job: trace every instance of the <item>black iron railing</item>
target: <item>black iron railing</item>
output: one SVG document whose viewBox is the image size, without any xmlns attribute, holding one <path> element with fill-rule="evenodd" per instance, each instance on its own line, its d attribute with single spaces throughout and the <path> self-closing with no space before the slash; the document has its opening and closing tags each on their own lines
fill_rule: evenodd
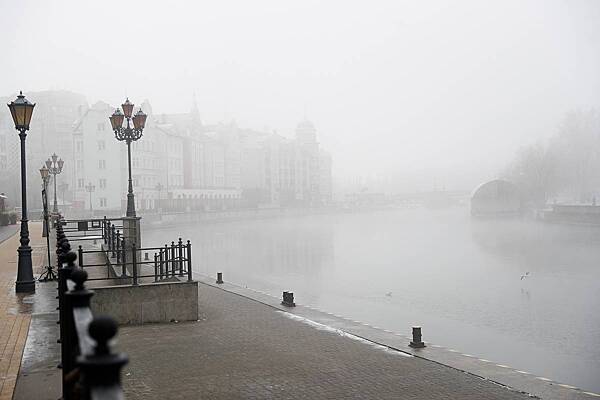
<svg viewBox="0 0 600 400">
<path fill-rule="evenodd" d="M 107 218 L 105 215 L 103 218 L 91 219 L 69 219 L 71 220 L 62 219 L 61 222 L 66 237 L 71 241 L 94 240 L 107 240 L 107 238 L 116 239 L 117 236 L 122 236 L 123 224 L 123 218 Z"/>
<path fill-rule="evenodd" d="M 184 242 L 181 238 L 163 246 L 157 247 L 138 247 L 134 244 L 129 245 L 122 233 L 123 225 L 123 219 L 110 219 L 105 217 L 101 219 L 79 220 L 64 220 L 61 225 L 68 239 L 73 241 L 88 240 L 102 240 L 103 244 L 101 249 L 85 248 L 80 244 L 78 248 L 78 266 L 82 268 L 105 267 L 109 264 L 114 268 L 107 268 L 104 276 L 96 274 L 88 281 L 109 280 L 120 280 L 137 286 L 142 278 L 150 278 L 157 282 L 173 277 L 187 278 L 188 282 L 192 280 L 192 249 L 190 240 Z M 94 254 L 102 254 L 103 258 L 93 257 Z"/>
<path fill-rule="evenodd" d="M 78 255 L 71 250 L 71 246 L 64 229 L 63 219 L 59 217 L 56 225 L 58 278 L 59 318 L 61 354 L 62 384 L 62 398 L 66 400 L 77 399 L 123 399 L 124 397 L 120 381 L 120 369 L 129 361 L 125 355 L 112 353 L 108 342 L 117 334 L 117 323 L 108 316 L 93 316 L 90 307 L 90 301 L 94 293 L 86 289 L 87 272 L 75 264 Z"/>
<path fill-rule="evenodd" d="M 171 277 L 187 278 L 188 282 L 192 280 L 192 249 L 189 239 L 185 244 L 180 237 L 177 243 L 173 241 L 170 246 L 165 243 L 164 247 L 146 247 L 138 248 L 134 245 L 127 247 L 124 239 L 120 238 L 114 246 L 108 245 L 103 249 L 85 249 L 80 245 L 78 249 L 78 266 L 82 268 L 101 267 L 108 265 L 104 262 L 96 263 L 86 261 L 94 254 L 102 254 L 106 256 L 114 269 L 107 268 L 106 276 L 90 278 L 88 280 L 127 280 L 137 286 L 142 278 L 152 278 L 155 283 Z M 148 257 L 153 253 L 153 258 Z"/>
</svg>

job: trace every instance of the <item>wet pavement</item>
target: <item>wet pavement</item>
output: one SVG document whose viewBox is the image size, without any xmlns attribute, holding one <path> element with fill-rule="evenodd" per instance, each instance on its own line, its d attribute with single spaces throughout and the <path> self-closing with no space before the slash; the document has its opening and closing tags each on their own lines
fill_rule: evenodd
<svg viewBox="0 0 600 400">
<path fill-rule="evenodd" d="M 30 294 L 15 294 L 15 283 L 17 268 L 17 249 L 19 245 L 19 236 L 15 234 L 18 230 L 18 226 L 0 227 L 0 372 L 0 400 L 7 400 L 11 399 L 21 364 L 21 359 L 30 324 L 34 300 Z M 41 265 L 43 252 L 41 236 L 41 224 L 33 222 L 29 224 L 32 252 L 32 262 L 34 266 L 34 274 L 38 273 L 39 269 L 35 267 Z"/>
<path fill-rule="evenodd" d="M 0 243 L 4 242 L 6 240 L 11 237 L 18 231 L 20 226 L 19 224 L 14 224 L 16 225 L 0 226 Z"/>
<path fill-rule="evenodd" d="M 405 333 L 394 332 L 317 309 L 308 305 L 301 305 L 301 300 L 296 296 L 296 307 L 292 308 L 285 307 L 280 304 L 281 300 L 266 293 L 227 283 L 220 285 L 215 285 L 215 279 L 197 274 L 195 278 L 207 285 L 257 301 L 275 309 L 283 311 L 290 318 L 309 325 L 317 329 L 352 335 L 391 350 L 396 350 L 420 358 L 444 365 L 461 372 L 495 383 L 508 387 L 517 392 L 527 393 L 532 396 L 547 399 L 566 400 L 599 398 L 600 394 L 585 391 L 569 385 L 553 381 L 544 377 L 536 376 L 527 372 L 514 369 L 507 365 L 497 364 L 490 360 L 480 359 L 468 354 L 462 354 L 453 349 L 445 348 L 435 344 L 428 344 L 424 349 L 414 349 L 409 347 L 410 337 Z M 426 330 L 424 339 L 426 342 Z"/>
<path fill-rule="evenodd" d="M 270 306 L 202 283 L 199 290 L 200 318 L 198 322 L 121 327 L 118 339 L 118 348 L 129 355 L 131 361 L 123 370 L 123 385 L 128 399 L 186 399 L 197 398 L 220 399 L 346 399 L 350 398 L 373 399 L 528 399 L 527 395 L 471 374 L 382 346 L 322 325 L 311 323 Z"/>
<path fill-rule="evenodd" d="M 61 372 L 57 367 L 60 362 L 60 345 L 57 341 L 59 336 L 57 302 L 55 298 L 57 294 L 57 282 L 37 282 L 36 293 L 32 298 L 34 305 L 31 311 L 31 319 L 28 336 L 23 354 L 22 362 L 14 392 L 13 400 L 37 399 L 42 400 L 55 400 L 61 397 Z"/>
<path fill-rule="evenodd" d="M 28 312 L 31 316 L 29 331 L 23 354 L 21 366 L 15 388 L 13 400 L 26 400 L 30 399 L 53 400 L 60 398 L 62 393 L 61 382 L 61 370 L 57 368 L 61 361 L 60 350 L 60 344 L 56 341 L 59 337 L 59 326 L 57 322 L 59 318 L 57 308 L 58 304 L 57 295 L 57 281 L 51 282 L 37 282 L 35 295 L 29 297 L 23 305 L 28 307 Z M 94 267 L 87 270 L 91 278 L 103 277 L 106 273 L 106 267 Z M 87 262 L 97 264 L 105 263 L 105 259 L 98 253 L 88 255 Z M 106 284 L 106 281 L 93 281 L 89 286 Z M 85 248 L 96 248 L 92 243 L 84 242 Z M 51 245 L 54 249 L 53 235 L 51 236 Z"/>
</svg>

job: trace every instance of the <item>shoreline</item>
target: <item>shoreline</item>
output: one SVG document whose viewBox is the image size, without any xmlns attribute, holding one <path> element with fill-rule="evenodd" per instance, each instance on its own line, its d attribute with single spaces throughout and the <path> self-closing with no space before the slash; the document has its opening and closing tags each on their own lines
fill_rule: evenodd
<svg viewBox="0 0 600 400">
<path fill-rule="evenodd" d="M 192 212 L 188 213 L 184 212 L 159 215 L 157 214 L 148 214 L 142 216 L 142 228 L 150 230 L 177 227 L 183 225 L 191 225 L 198 222 L 209 223 L 216 223 L 231 222 L 251 220 L 265 220 L 279 218 L 324 215 L 332 215 L 355 214 L 373 212 L 405 210 L 407 207 L 376 207 L 348 209 L 340 207 L 333 207 L 329 208 L 314 208 L 310 209 L 296 208 L 290 208 L 239 210 L 231 210 L 212 212 Z"/>
<path fill-rule="evenodd" d="M 589 391 L 528 372 L 519 370 L 503 364 L 499 364 L 442 346 L 426 342 L 426 347 L 421 349 L 409 347 L 411 337 L 405 333 L 396 332 L 336 314 L 296 301 L 296 307 L 291 308 L 281 305 L 281 299 L 271 294 L 234 283 L 216 284 L 214 279 L 205 275 L 196 273 L 196 279 L 201 284 L 216 288 L 264 305 L 285 314 L 290 318 L 319 330 L 324 330 L 371 344 L 381 349 L 397 352 L 436 363 L 473 376 L 506 388 L 511 391 L 541 398 L 564 399 L 587 399 L 600 396 L 600 394 Z"/>
</svg>

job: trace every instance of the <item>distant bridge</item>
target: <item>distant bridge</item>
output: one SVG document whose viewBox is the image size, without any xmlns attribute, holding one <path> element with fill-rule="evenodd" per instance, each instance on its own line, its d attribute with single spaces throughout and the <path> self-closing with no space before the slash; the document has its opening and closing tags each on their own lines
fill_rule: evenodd
<svg viewBox="0 0 600 400">
<path fill-rule="evenodd" d="M 487 216 L 508 216 L 519 215 L 522 211 L 522 200 L 520 192 L 516 185 L 508 181 L 500 179 L 495 179 L 482 184 L 475 189 L 471 197 L 471 214 L 478 217 Z"/>
</svg>

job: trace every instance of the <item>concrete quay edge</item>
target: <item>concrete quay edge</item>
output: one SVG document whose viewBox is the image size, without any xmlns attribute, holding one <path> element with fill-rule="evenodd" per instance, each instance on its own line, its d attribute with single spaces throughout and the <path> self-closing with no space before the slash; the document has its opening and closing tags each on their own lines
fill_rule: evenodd
<svg viewBox="0 0 600 400">
<path fill-rule="evenodd" d="M 407 335 L 380 328 L 360 321 L 354 320 L 307 305 L 296 302 L 296 307 L 288 307 L 281 305 L 281 299 L 268 293 L 225 281 L 221 284 L 215 284 L 215 279 L 195 272 L 194 277 L 201 284 L 208 285 L 235 294 L 271 307 L 280 312 L 288 313 L 300 321 L 304 321 L 314 326 L 321 325 L 393 350 L 440 364 L 464 372 L 514 391 L 543 399 L 564 400 L 572 400 L 600 398 L 600 394 L 588 391 L 566 384 L 561 383 L 504 365 L 463 353 L 427 342 L 427 348 L 416 348 L 409 347 L 411 338 Z"/>
</svg>

